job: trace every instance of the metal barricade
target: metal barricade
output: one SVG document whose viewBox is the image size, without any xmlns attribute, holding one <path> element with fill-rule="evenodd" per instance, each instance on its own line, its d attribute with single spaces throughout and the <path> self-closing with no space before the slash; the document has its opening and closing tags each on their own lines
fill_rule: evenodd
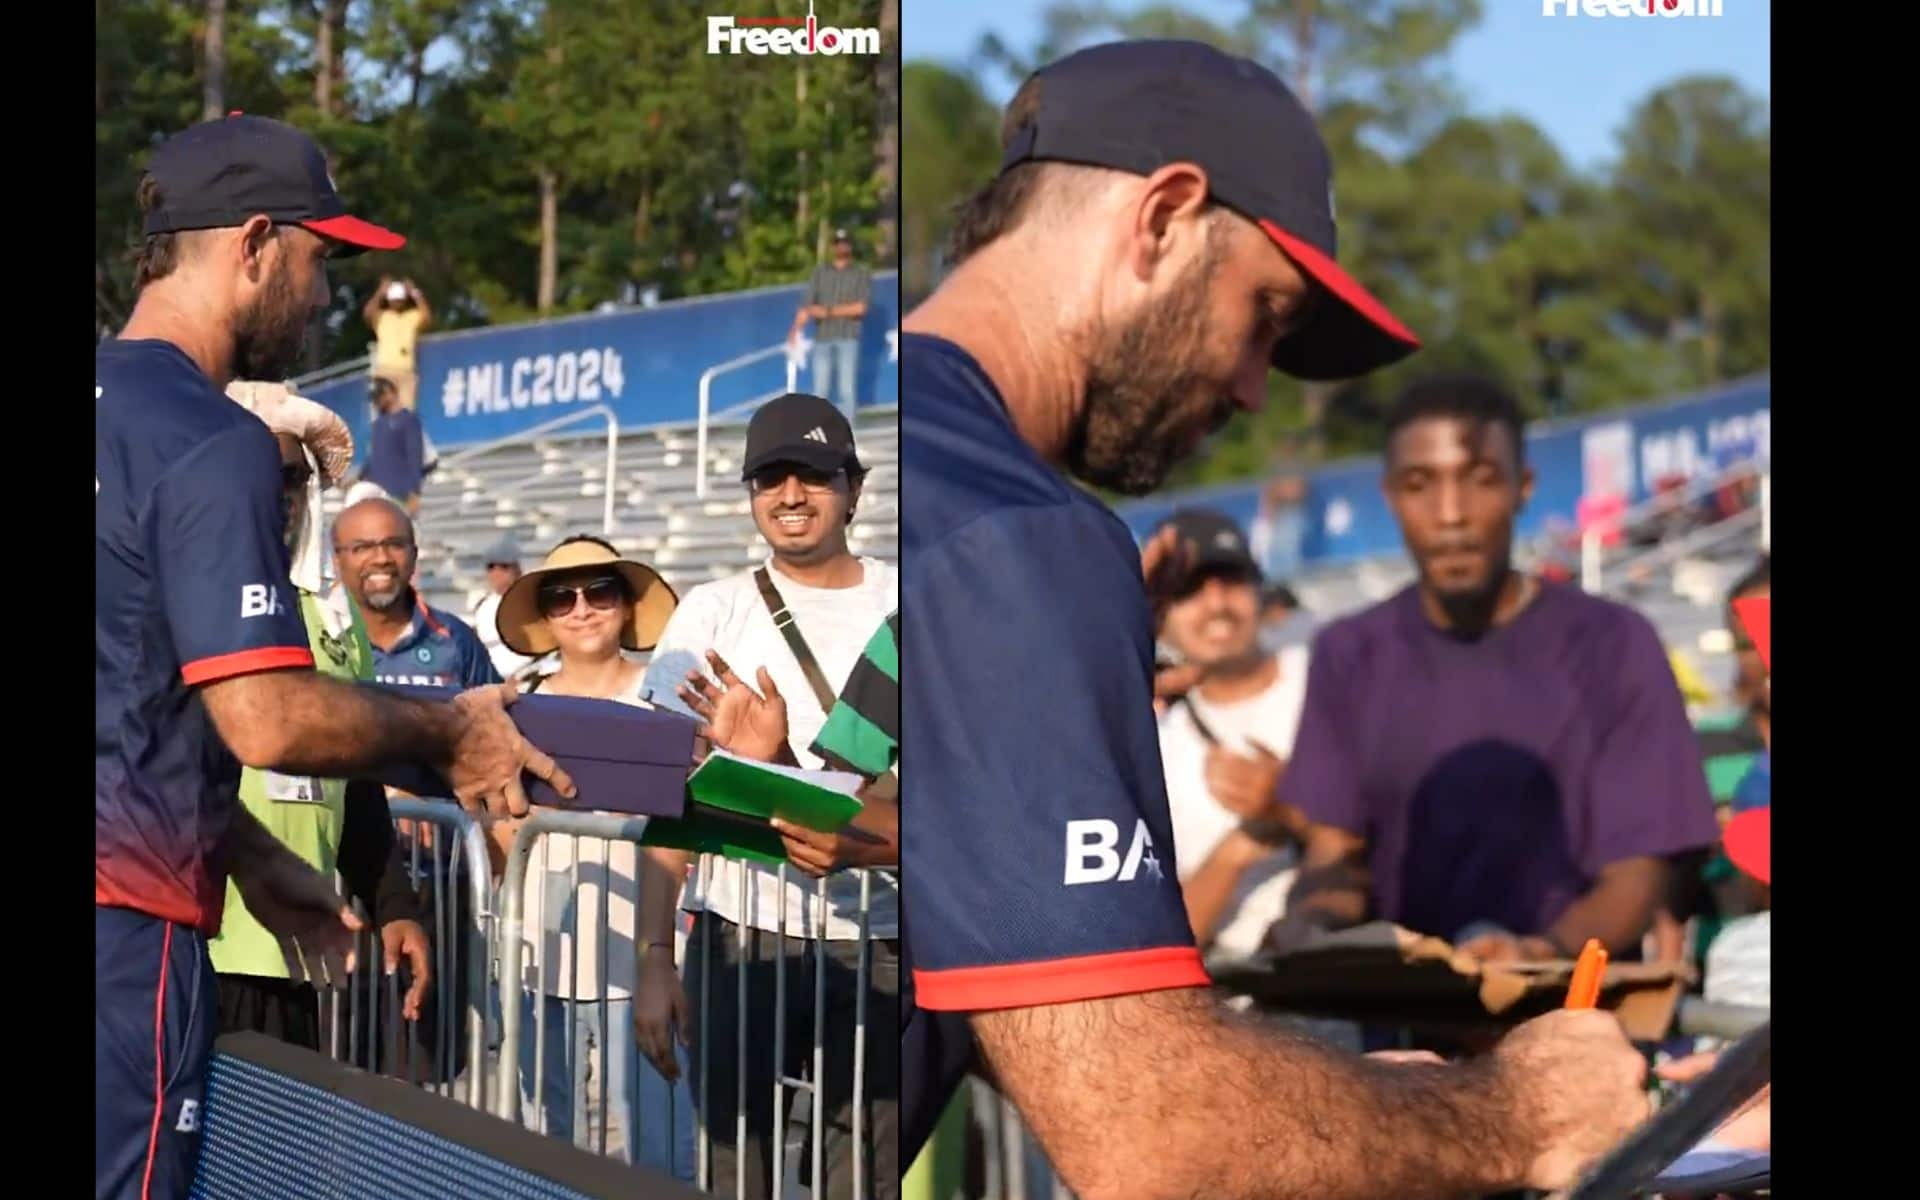
<svg viewBox="0 0 1920 1200">
<path fill-rule="evenodd" d="M 421 1022 L 402 1019 L 402 974 L 384 975 L 380 930 L 371 927 L 359 938 L 357 970 L 326 993 L 324 1042 L 331 1057 L 414 1083 L 484 1109 L 486 1066 L 486 987 L 493 917 L 485 837 L 477 821 L 451 801 L 390 799 L 389 811 L 396 824 L 411 822 L 415 833 L 404 838 L 410 883 L 428 883 L 429 908 L 422 920 L 431 953 L 428 993 L 430 1041 L 422 1043 Z M 465 1079 L 458 1067 L 463 1042 L 466 1054 Z M 456 971 L 465 971 L 464 988 L 456 983 Z M 466 913 L 459 901 L 464 887 Z"/>
<path fill-rule="evenodd" d="M 540 1114 L 539 1131 L 549 1132 L 547 1117 L 549 1043 L 547 1021 L 550 998 L 560 999 L 566 1015 L 565 1051 L 558 1057 L 570 1066 L 565 1098 L 576 1143 L 594 1147 L 592 1112 L 585 1110 L 573 1090 L 581 1075 L 579 1006 L 593 1003 L 598 1015 L 596 1046 L 601 1066 L 592 1075 L 597 1085 L 598 1149 L 605 1154 L 610 1148 L 609 1078 L 617 1069 L 628 1083 L 620 1103 L 627 1112 L 626 1127 L 621 1130 L 630 1158 L 642 1162 L 643 1104 L 639 1104 L 640 1080 L 633 1073 L 647 1071 L 631 1042 L 631 1013 L 621 1015 L 622 1029 L 611 1025 L 612 940 L 609 913 L 614 886 L 613 845 L 633 843 L 637 860 L 647 820 L 614 815 L 541 809 L 520 828 L 508 855 L 501 883 L 497 946 L 499 967 L 498 1002 L 501 1017 L 500 1066 L 493 1098 L 493 1112 L 506 1120 L 519 1120 L 522 1083 Z M 581 961 L 586 955 L 581 935 L 581 842 L 575 842 L 566 907 L 571 918 L 559 932 L 570 970 L 564 999 L 544 993 L 548 928 L 528 929 L 526 891 L 535 844 L 551 833 L 598 841 L 605 848 L 600 867 L 594 997 L 580 995 Z M 522 1081 L 525 995 L 524 938 L 534 936 L 532 1079 Z M 667 1170 L 675 1171 L 672 1094 L 669 1088 Z M 633 879 L 635 934 L 639 928 L 638 862 Z M 542 917 L 551 918 L 543 895 Z"/>
<path fill-rule="evenodd" d="M 1731 1041 L 1746 1035 L 1767 1022 L 1771 1015 L 1770 1007 L 1740 1005 L 1709 1001 L 1699 996 L 1688 995 L 1681 998 L 1676 1012 L 1675 1032 L 1684 1037 L 1706 1037 Z"/>
<path fill-rule="evenodd" d="M 609 931 L 607 885 L 600 888 L 596 998 L 579 996 L 581 905 L 573 903 L 558 929 L 543 895 L 542 930 L 527 928 L 529 877 L 537 860 L 535 845 L 554 833 L 604 842 L 607 883 L 611 885 L 613 843 L 639 843 L 648 825 L 644 818 L 542 809 L 520 827 L 507 859 L 500 889 L 497 929 L 501 1026 L 499 1069 L 493 1093 L 493 1113 L 507 1120 L 521 1120 L 522 1089 L 542 1109 L 539 1127 L 546 1132 L 548 1038 L 544 995 L 534 1005 L 534 1030 L 525 1028 L 525 940 L 534 939 L 534 987 L 546 983 L 545 947 L 556 933 L 570 960 L 572 979 L 566 1009 L 569 1074 L 566 1103 L 577 1118 L 583 1107 L 573 1092 L 582 1074 L 578 1060 L 578 1004 L 595 1003 L 601 1024 L 598 1042 L 603 1065 L 625 1038 L 608 1036 Z M 827 1104 L 827 941 L 812 939 L 812 1044 L 805 1077 L 787 1073 L 789 982 L 785 890 L 789 872 L 783 864 L 775 874 L 783 895 L 779 928 L 769 935 L 737 925 L 735 983 L 734 1196 L 747 1197 L 749 966 L 756 965 L 749 948 L 749 936 L 773 938 L 772 1124 L 768 1147 L 773 1196 L 825 1196 Z M 868 1139 L 873 1126 L 865 1075 L 869 1054 L 872 877 L 859 870 L 859 936 L 854 966 L 855 1010 L 851 1052 L 851 1196 L 867 1200 Z M 709 1120 L 714 1038 L 722 1035 L 713 1021 L 713 945 L 701 948 L 699 979 L 687 978 L 686 962 L 694 953 L 691 940 L 679 965 L 690 1005 L 696 1006 L 699 1036 L 697 1082 L 691 1104 L 695 1183 L 703 1190 L 714 1190 L 714 1133 Z M 789 1153 L 789 1096 L 807 1101 L 811 1164 L 810 1179 L 800 1180 Z M 608 1150 L 608 1069 L 597 1071 L 598 1147 Z M 704 895 L 709 862 L 742 873 L 744 895 L 747 872 L 744 864 L 697 856 L 698 886 Z M 626 1132 L 635 1162 L 647 1131 L 642 1112 L 633 1111 Z M 677 1113 L 667 1112 L 668 1170 L 680 1167 Z M 580 844 L 575 842 L 570 896 L 580 896 Z M 523 1079 L 524 1044 L 530 1033 L 534 1040 L 532 1080 Z M 828 881 L 822 878 L 810 890 L 825 916 Z M 594 1145 L 593 1130 L 574 1125 L 574 1140 Z M 629 1071 L 649 1070 L 634 1047 Z M 637 933 L 641 925 L 636 880 L 634 917 Z"/>
<path fill-rule="evenodd" d="M 813 937 L 812 1049 L 807 1079 L 787 1074 L 788 913 L 784 898 L 791 877 L 785 863 L 775 871 L 775 883 L 781 894 L 774 958 L 775 990 L 773 1026 L 771 1168 L 775 1197 L 785 1196 L 788 1186 L 805 1187 L 810 1197 L 823 1195 L 826 1127 L 831 1119 L 825 1102 L 828 938 Z M 852 873 L 860 882 L 858 950 L 855 959 L 855 1024 L 853 1028 L 850 1111 L 852 1197 L 865 1200 L 867 1166 L 866 1139 L 871 1127 L 866 1080 L 872 940 L 871 934 L 872 872 L 863 869 Z M 748 992 L 749 940 L 759 934 L 744 921 L 736 925 L 736 1005 L 734 1195 L 745 1200 L 748 1105 Z M 811 1178 L 802 1182 L 788 1164 L 789 1089 L 807 1101 Z M 712 1136 L 705 1123 L 712 1071 L 701 1070 L 696 1112 L 700 1120 L 697 1179 L 702 1190 L 713 1190 Z M 713 954 L 703 952 L 698 983 L 702 1063 L 711 1062 Z M 828 879 L 815 879 L 812 898 L 822 926 L 829 908 Z M 743 901 L 756 877 L 739 861 L 721 862 L 719 869 L 737 872 Z M 705 873 L 716 859 L 704 855 L 697 861 L 698 889 L 704 896 L 709 890 Z"/>
</svg>

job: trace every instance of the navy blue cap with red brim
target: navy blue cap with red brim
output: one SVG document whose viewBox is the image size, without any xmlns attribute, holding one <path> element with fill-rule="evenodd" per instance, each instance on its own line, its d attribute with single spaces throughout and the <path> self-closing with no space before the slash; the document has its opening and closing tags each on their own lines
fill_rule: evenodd
<svg viewBox="0 0 1920 1200">
<path fill-rule="evenodd" d="M 1304 380 L 1349 379 L 1402 360 L 1419 348 L 1419 338 L 1337 263 L 1331 160 L 1311 113 L 1270 70 L 1200 42 L 1170 40 L 1140 40 L 1091 46 L 1041 68 L 1029 85 L 1033 107 L 1003 150 L 1002 172 L 1027 161 L 1052 161 L 1100 166 L 1147 176 L 1173 162 L 1191 162 L 1207 171 L 1211 199 L 1253 221 L 1317 287 L 1317 304 L 1302 326 L 1275 344 L 1272 366 Z"/>
<path fill-rule="evenodd" d="M 397 250 L 405 245 L 405 237 L 348 213 L 333 183 L 324 154 L 310 137 L 287 123 L 236 112 L 225 118 L 201 123 L 171 137 L 156 149 L 148 168 L 159 188 L 160 204 L 145 215 L 146 234 L 240 226 L 258 215 L 278 223 L 298 225 L 333 242 L 336 256 L 349 256 L 369 250 Z"/>
</svg>

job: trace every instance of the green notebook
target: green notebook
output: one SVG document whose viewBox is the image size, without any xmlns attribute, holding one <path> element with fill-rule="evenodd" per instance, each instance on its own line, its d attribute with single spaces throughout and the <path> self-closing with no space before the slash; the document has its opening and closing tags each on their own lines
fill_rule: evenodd
<svg viewBox="0 0 1920 1200">
<path fill-rule="evenodd" d="M 786 861 L 782 838 L 767 822 L 774 817 L 821 832 L 835 832 L 861 812 L 862 804 L 853 794 L 864 782 L 858 774 L 810 770 L 748 760 L 717 749 L 688 777 L 688 803 L 683 818 L 651 818 L 642 843 L 777 864 Z"/>
</svg>

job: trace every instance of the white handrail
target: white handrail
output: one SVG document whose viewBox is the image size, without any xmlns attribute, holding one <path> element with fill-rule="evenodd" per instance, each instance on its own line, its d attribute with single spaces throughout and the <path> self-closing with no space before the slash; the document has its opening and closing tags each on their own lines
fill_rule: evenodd
<svg viewBox="0 0 1920 1200">
<path fill-rule="evenodd" d="M 790 342 L 783 342 L 773 346 L 754 351 L 708 368 L 699 378 L 698 409 L 696 440 L 696 497 L 704 501 L 707 494 L 708 459 L 707 454 L 712 381 L 718 376 L 753 364 L 777 354 L 787 354 L 787 391 L 797 390 L 799 359 L 790 352 Z M 772 397 L 757 397 L 754 404 Z"/>
<path fill-rule="evenodd" d="M 371 355 L 364 355 L 358 358 L 326 367 L 297 377 L 289 381 L 289 385 L 296 394 L 303 394 L 305 388 L 355 374 L 370 372 L 371 366 Z"/>
<path fill-rule="evenodd" d="M 606 423 L 606 450 L 603 504 L 603 535 L 610 537 L 613 533 L 615 484 L 619 427 L 617 415 L 610 405 L 600 404 L 578 410 L 519 432 L 442 457 L 438 462 L 442 470 L 499 449 L 529 441 L 546 432 L 597 416 L 605 417 Z M 493 490 L 489 498 L 497 499 L 518 489 L 521 483 Z"/>
<path fill-rule="evenodd" d="M 1761 534 L 1761 548 L 1764 553 L 1770 554 L 1770 472 L 1762 475 L 1760 484 Z"/>
<path fill-rule="evenodd" d="M 1602 580 L 1602 537 L 1597 529 L 1589 529 L 1581 538 L 1581 585 L 1583 590 L 1589 593 L 1599 593 Z"/>
</svg>

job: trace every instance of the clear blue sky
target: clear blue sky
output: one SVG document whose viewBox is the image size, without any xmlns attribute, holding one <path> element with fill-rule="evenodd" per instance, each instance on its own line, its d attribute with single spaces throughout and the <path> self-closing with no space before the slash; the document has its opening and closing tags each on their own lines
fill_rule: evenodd
<svg viewBox="0 0 1920 1200">
<path fill-rule="evenodd" d="M 1613 157 L 1615 132 L 1636 102 L 1660 85 L 1682 75 L 1706 72 L 1730 74 L 1759 96 L 1770 96 L 1770 0 L 1724 0 L 1722 17 L 1685 20 L 1542 16 L 1539 0 L 1486 0 L 1484 22 L 1459 41 L 1450 66 L 1475 113 L 1518 112 L 1545 130 L 1575 166 L 1591 170 Z M 934 0 L 902 6 L 904 56 L 965 63 L 982 33 L 994 31 L 1015 48 L 1028 48 L 1038 39 L 1043 4 L 1028 0 Z M 1188 9 L 1227 25 L 1246 8 L 1235 0 L 1184 0 Z M 1012 86 L 995 74 L 984 81 L 995 101 L 1004 101 Z M 1140 7 L 1120 0 L 1117 8 Z"/>
</svg>

